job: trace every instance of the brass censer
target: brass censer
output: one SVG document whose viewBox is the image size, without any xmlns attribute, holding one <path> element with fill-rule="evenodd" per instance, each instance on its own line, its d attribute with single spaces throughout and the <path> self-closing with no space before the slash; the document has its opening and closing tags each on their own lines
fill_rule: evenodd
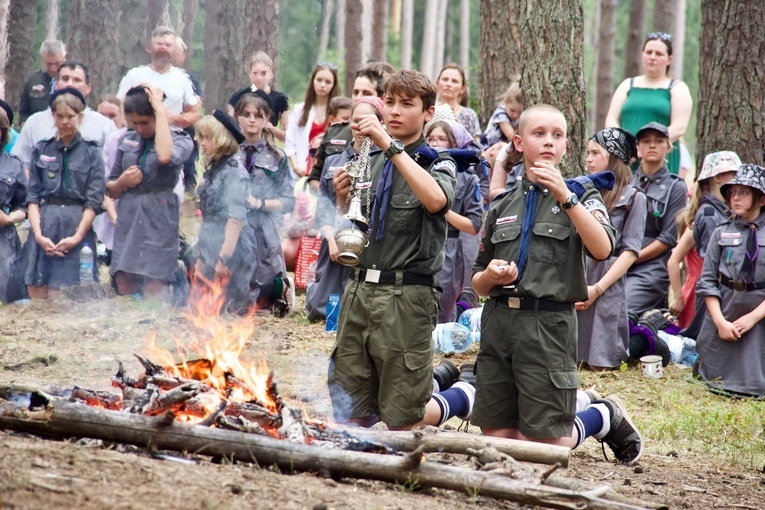
<svg viewBox="0 0 765 510">
<path fill-rule="evenodd" d="M 361 139 L 358 158 L 354 158 L 346 163 L 345 168 L 346 173 L 352 178 L 352 185 L 347 199 L 349 204 L 347 213 L 342 218 L 340 226 L 335 235 L 335 239 L 339 252 L 337 260 L 341 264 L 352 267 L 358 265 L 360 252 L 368 245 L 367 233 L 369 222 L 362 212 L 362 195 L 364 195 L 366 212 L 370 210 L 371 181 L 369 156 L 373 141 L 368 136 Z"/>
</svg>

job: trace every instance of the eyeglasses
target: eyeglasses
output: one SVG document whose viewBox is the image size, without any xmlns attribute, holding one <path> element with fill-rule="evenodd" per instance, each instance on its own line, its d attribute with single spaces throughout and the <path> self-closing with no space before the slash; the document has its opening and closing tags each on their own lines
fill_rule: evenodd
<svg viewBox="0 0 765 510">
<path fill-rule="evenodd" d="M 426 137 L 426 142 L 430 145 L 437 143 L 440 144 L 450 144 L 450 140 L 446 137 Z"/>
<path fill-rule="evenodd" d="M 657 39 L 670 44 L 672 43 L 672 36 L 665 32 L 652 32 L 647 35 L 646 41 L 657 40 Z"/>
<path fill-rule="evenodd" d="M 727 194 L 728 198 L 732 198 L 737 196 L 743 199 L 748 198 L 752 196 L 752 191 L 746 187 L 742 189 L 730 189 Z"/>
<path fill-rule="evenodd" d="M 334 64 L 324 61 L 318 61 L 315 66 L 315 68 L 325 67 L 330 69 L 334 71 L 338 71 L 338 67 Z"/>
</svg>

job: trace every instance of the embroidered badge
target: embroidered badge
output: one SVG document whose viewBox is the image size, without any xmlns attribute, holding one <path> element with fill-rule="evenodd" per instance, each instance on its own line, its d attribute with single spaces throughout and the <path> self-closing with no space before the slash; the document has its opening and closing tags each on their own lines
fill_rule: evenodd
<svg viewBox="0 0 765 510">
<path fill-rule="evenodd" d="M 587 211 L 594 216 L 597 220 L 603 224 L 610 224 L 609 216 L 606 209 L 605 205 L 600 201 L 595 199 L 590 199 L 583 204 Z"/>
<path fill-rule="evenodd" d="M 40 84 L 39 84 L 32 86 L 32 90 L 36 92 L 40 92 L 44 90 L 44 85 Z"/>
<path fill-rule="evenodd" d="M 49 172 L 48 175 L 49 178 L 55 178 L 56 174 L 52 172 Z"/>
<path fill-rule="evenodd" d="M 134 148 L 135 148 L 139 147 L 140 143 L 138 141 L 126 139 L 127 140 L 123 140 L 123 143 L 128 146 Z"/>
<path fill-rule="evenodd" d="M 608 215 L 603 212 L 599 210 L 595 210 L 592 214 L 601 224 L 608 225 L 609 221 L 607 216 Z"/>
<path fill-rule="evenodd" d="M 56 157 L 54 156 L 40 155 L 40 160 L 44 162 L 52 162 L 56 161 Z"/>
<path fill-rule="evenodd" d="M 659 186 L 662 191 L 666 189 L 666 185 L 662 184 Z"/>
<path fill-rule="evenodd" d="M 513 216 L 502 217 L 497 219 L 496 221 L 496 225 L 501 225 L 507 223 L 512 223 L 517 221 L 517 215 L 511 215 Z"/>
<path fill-rule="evenodd" d="M 552 214 L 559 214 L 559 213 L 561 209 L 556 205 L 557 206 L 553 206 L 551 209 Z"/>
<path fill-rule="evenodd" d="M 721 238 L 725 239 L 726 238 L 740 238 L 742 233 L 738 232 L 722 232 L 721 234 Z"/>
<path fill-rule="evenodd" d="M 333 176 L 335 174 L 340 170 L 344 168 L 345 167 L 329 167 L 327 171 L 327 175 L 329 176 Z"/>
</svg>

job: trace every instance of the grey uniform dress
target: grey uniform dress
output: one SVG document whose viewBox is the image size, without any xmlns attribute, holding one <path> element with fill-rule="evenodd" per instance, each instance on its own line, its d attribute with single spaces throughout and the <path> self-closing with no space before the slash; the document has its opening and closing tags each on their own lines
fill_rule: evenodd
<svg viewBox="0 0 765 510">
<path fill-rule="evenodd" d="M 4 226 L 0 226 L 0 303 L 6 303 L 23 298 L 22 282 L 23 276 L 15 273 L 20 270 L 21 245 L 15 224 L 11 224 Z M 4 213 L 8 214 L 19 209 L 26 209 L 27 187 L 27 181 L 22 162 L 17 158 L 12 156 L 0 150 L 0 207 Z"/>
<path fill-rule="evenodd" d="M 171 129 L 173 144 L 171 160 L 168 164 L 159 164 L 153 138 L 144 140 L 136 131 L 131 130 L 125 133 L 118 143 L 118 151 L 109 177 L 110 181 L 118 179 L 123 172 L 134 165 L 141 169 L 143 175 L 140 185 L 125 191 L 120 198 L 117 208 L 118 218 L 115 230 L 110 273 L 124 272 L 159 281 L 172 282 L 178 266 L 179 238 L 179 199 L 172 191 L 179 179 L 183 164 L 193 150 L 193 143 L 187 132 Z"/>
<path fill-rule="evenodd" d="M 250 294 L 250 281 L 256 268 L 256 241 L 253 229 L 248 224 L 246 203 L 249 177 L 235 157 L 227 157 L 213 163 L 204 174 L 203 181 L 198 188 L 198 192 L 203 220 L 197 243 L 197 251 L 203 276 L 213 282 L 215 275 L 215 266 L 219 259 L 220 251 L 224 241 L 226 225 L 229 219 L 236 219 L 242 221 L 242 227 L 236 247 L 230 260 L 226 264 L 231 273 L 226 289 L 226 301 L 224 307 L 227 311 L 241 313 L 246 312 L 253 303 Z"/>
<path fill-rule="evenodd" d="M 459 230 L 449 225 L 447 232 L 447 238 L 444 252 L 445 256 L 443 268 L 437 274 L 437 280 L 443 291 L 439 299 L 440 307 L 437 323 L 453 322 L 457 319 L 455 308 L 456 302 L 466 284 L 470 283 L 470 278 L 465 279 L 465 272 L 469 271 L 472 275 L 472 264 L 478 251 L 479 237 Z M 480 231 L 483 215 L 482 200 L 478 175 L 467 172 L 458 172 L 454 200 L 451 210 L 469 219 L 476 232 Z M 471 256 L 471 260 L 466 264 L 466 255 Z M 463 243 L 463 236 L 467 241 Z"/>
<path fill-rule="evenodd" d="M 754 272 L 754 281 L 761 284 L 758 290 L 736 290 L 720 283 L 720 278 L 726 278 L 734 282 L 742 282 L 742 267 L 744 260 L 749 229 L 740 220 L 723 222 L 714 232 L 707 247 L 701 276 L 697 284 L 696 292 L 698 296 L 713 296 L 720 299 L 722 315 L 731 322 L 748 313 L 765 301 L 765 266 L 765 214 L 761 214 L 756 220 L 759 251 Z M 737 341 L 722 341 L 711 318 L 707 315 L 697 339 L 697 349 L 700 356 L 699 373 L 709 387 L 760 396 L 765 394 L 765 320 L 761 320 Z"/>
<path fill-rule="evenodd" d="M 629 331 L 627 312 L 627 299 L 625 289 L 625 275 L 612 284 L 588 309 L 577 312 L 578 326 L 578 360 L 597 367 L 617 367 L 628 357 Z M 625 186 L 621 196 L 610 213 L 611 223 L 616 232 L 614 255 L 606 261 L 587 260 L 586 274 L 589 286 L 597 283 L 610 269 L 620 254 L 625 251 L 640 252 L 646 222 L 646 198 L 644 193 L 632 186 Z"/>
<path fill-rule="evenodd" d="M 248 222 L 253 229 L 257 240 L 257 268 L 253 278 L 253 285 L 258 287 L 286 274 L 285 262 L 278 228 L 284 213 L 292 211 L 295 201 L 286 157 L 282 151 L 267 144 L 262 138 L 254 144 L 242 144 L 237 156 L 250 177 L 250 184 L 249 188 L 251 196 L 260 200 L 279 200 L 282 204 L 282 212 L 275 213 L 253 209 L 249 210 L 247 216 Z M 252 157 L 248 164 L 248 151 L 252 152 Z"/>
<path fill-rule="evenodd" d="M 327 240 L 323 238 L 317 261 L 315 282 L 309 285 L 306 294 L 306 307 L 308 314 L 308 319 L 312 321 L 326 319 L 326 307 L 331 293 L 341 295 L 350 275 L 352 268 L 330 260 L 329 249 Z M 317 204 L 316 223 L 318 228 L 329 225 L 336 226 L 336 194 L 333 183 L 333 178 L 336 172 L 342 168 L 356 154 L 352 146 L 349 146 L 342 152 L 327 156 L 322 173 L 320 177 L 319 196 Z"/>
<path fill-rule="evenodd" d="M 33 149 L 30 164 L 27 204 L 34 203 L 39 205 L 41 233 L 55 243 L 76 233 L 86 208 L 100 212 L 105 190 L 104 170 L 101 147 L 97 142 L 85 141 L 78 133 L 67 148 L 56 137 L 41 141 Z M 88 243 L 95 249 L 95 234 L 91 228 L 85 235 L 82 243 L 63 257 L 47 256 L 31 234 L 24 252 L 28 263 L 25 275 L 25 285 L 44 286 L 59 290 L 62 286 L 79 284 L 80 251 L 83 243 Z M 95 260 L 97 250 L 93 249 L 93 278 L 98 282 L 98 269 Z"/>
<path fill-rule="evenodd" d="M 652 176 L 645 175 L 641 169 L 632 177 L 631 184 L 644 190 L 647 198 L 647 207 L 645 229 L 641 250 L 655 240 L 661 241 L 670 248 L 662 254 L 648 261 L 634 264 L 628 271 L 626 281 L 627 307 L 630 312 L 639 315 L 648 310 L 655 308 L 665 308 L 669 289 L 669 279 L 667 267 L 670 251 L 677 243 L 676 215 L 685 207 L 687 190 L 685 184 L 680 177 L 669 173 L 665 165 Z"/>
</svg>

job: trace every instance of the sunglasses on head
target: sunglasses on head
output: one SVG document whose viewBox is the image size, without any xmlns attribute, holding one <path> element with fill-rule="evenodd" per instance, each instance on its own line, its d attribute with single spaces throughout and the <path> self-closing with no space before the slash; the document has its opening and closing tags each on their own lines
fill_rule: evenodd
<svg viewBox="0 0 765 510">
<path fill-rule="evenodd" d="M 320 61 L 316 63 L 315 68 L 325 67 L 330 69 L 334 71 L 338 71 L 338 67 L 334 64 L 328 62 L 322 61 Z"/>
<path fill-rule="evenodd" d="M 665 32 L 650 32 L 645 40 L 660 40 L 664 42 L 672 43 L 672 36 Z"/>
</svg>

